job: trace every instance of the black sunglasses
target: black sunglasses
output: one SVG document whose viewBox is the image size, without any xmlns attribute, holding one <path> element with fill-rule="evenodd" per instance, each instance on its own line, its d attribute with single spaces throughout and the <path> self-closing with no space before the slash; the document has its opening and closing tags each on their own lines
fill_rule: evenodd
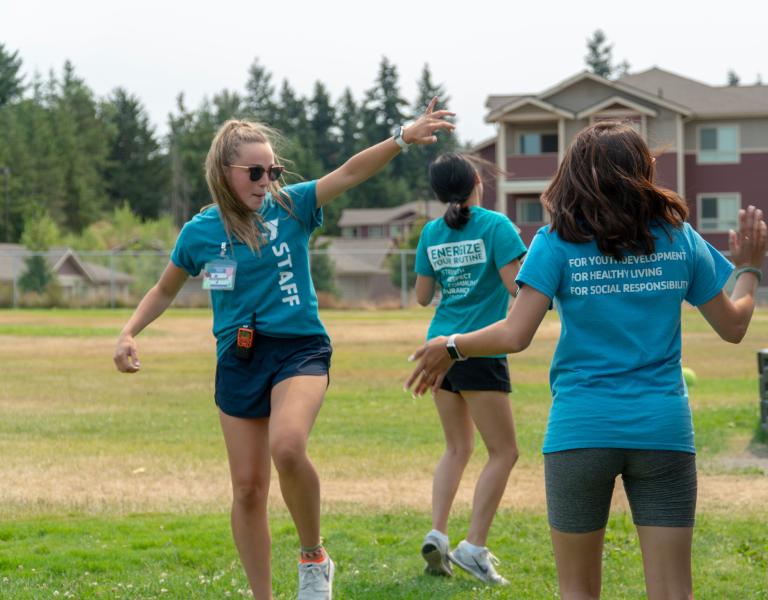
<svg viewBox="0 0 768 600">
<path fill-rule="evenodd" d="M 228 165 L 229 167 L 236 168 L 247 169 L 249 172 L 249 177 L 251 181 L 259 181 L 266 172 L 270 181 L 275 181 L 281 177 L 285 170 L 284 166 L 273 165 L 267 168 L 260 165 L 252 166 L 232 165 Z"/>
</svg>

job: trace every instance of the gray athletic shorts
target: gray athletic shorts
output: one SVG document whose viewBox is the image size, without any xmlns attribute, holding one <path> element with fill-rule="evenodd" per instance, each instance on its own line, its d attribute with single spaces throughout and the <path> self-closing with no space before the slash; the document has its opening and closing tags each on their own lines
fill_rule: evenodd
<svg viewBox="0 0 768 600">
<path fill-rule="evenodd" d="M 599 530 L 607 524 L 615 477 L 621 475 L 635 525 L 641 526 L 690 527 L 694 526 L 697 489 L 695 454 L 677 451 L 604 448 L 587 448 L 548 453 L 544 455 L 548 518 L 551 527 L 564 533 L 584 533 Z"/>
</svg>

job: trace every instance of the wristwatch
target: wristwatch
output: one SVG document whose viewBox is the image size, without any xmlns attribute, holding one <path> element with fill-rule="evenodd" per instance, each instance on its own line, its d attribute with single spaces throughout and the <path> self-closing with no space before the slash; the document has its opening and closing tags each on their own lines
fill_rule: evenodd
<svg viewBox="0 0 768 600">
<path fill-rule="evenodd" d="M 453 360 L 460 361 L 465 361 L 468 357 L 461 354 L 456 345 L 455 340 L 458 334 L 452 334 L 448 339 L 446 345 L 447 350 L 449 355 Z"/>
<path fill-rule="evenodd" d="M 405 127 L 402 125 L 398 125 L 393 128 L 392 134 L 397 145 L 401 148 L 403 152 L 407 152 L 408 149 L 411 144 L 406 142 L 403 137 Z"/>
</svg>

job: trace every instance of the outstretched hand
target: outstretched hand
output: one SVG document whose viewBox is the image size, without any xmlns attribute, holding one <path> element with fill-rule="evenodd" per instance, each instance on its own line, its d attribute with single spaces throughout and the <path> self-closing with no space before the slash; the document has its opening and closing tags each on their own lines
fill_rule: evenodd
<svg viewBox="0 0 768 600">
<path fill-rule="evenodd" d="M 405 127 L 403 133 L 403 139 L 406 143 L 423 145 L 430 144 L 437 142 L 436 132 L 441 130 L 451 132 L 455 129 L 455 125 L 445 118 L 456 116 L 455 113 L 445 110 L 435 110 L 438 101 L 438 97 L 433 97 L 428 106 L 424 114 L 419 117 L 415 122 Z"/>
<path fill-rule="evenodd" d="M 745 209 L 741 209 L 738 214 L 739 226 L 739 232 L 731 230 L 729 234 L 729 243 L 730 257 L 736 267 L 743 267 L 748 266 L 761 268 L 763 263 L 768 245 L 768 228 L 763 218 L 763 211 L 751 205 Z"/>
<path fill-rule="evenodd" d="M 404 384 L 404 389 L 407 390 L 415 384 L 414 393 L 420 396 L 431 388 L 434 394 L 439 389 L 445 375 L 452 365 L 453 361 L 447 351 L 446 344 L 448 337 L 441 336 L 432 339 L 416 351 L 413 355 L 409 357 L 409 361 L 417 361 L 417 365 Z"/>
</svg>

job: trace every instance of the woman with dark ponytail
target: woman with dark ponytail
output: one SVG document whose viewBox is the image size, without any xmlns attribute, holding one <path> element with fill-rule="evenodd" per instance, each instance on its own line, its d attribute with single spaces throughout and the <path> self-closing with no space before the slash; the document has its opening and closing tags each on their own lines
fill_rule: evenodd
<svg viewBox="0 0 768 600">
<path fill-rule="evenodd" d="M 486 583 L 506 585 L 507 581 L 494 570 L 495 559 L 486 546 L 489 529 L 506 486 L 509 474 L 518 457 L 513 419 L 508 397 L 511 388 L 506 358 L 503 354 L 490 354 L 468 359 L 456 353 L 456 362 L 447 373 L 434 397 L 446 439 L 446 449 L 436 469 L 432 494 L 432 530 L 426 535 L 422 549 L 427 574 L 452 575 L 451 562 Z M 427 223 L 421 233 L 416 258 L 416 293 L 419 304 L 426 306 L 432 301 L 437 284 L 441 290 L 441 297 L 427 335 L 428 339 L 452 333 L 462 333 L 488 325 L 505 316 L 511 295 L 516 290 L 515 279 L 526 248 L 511 221 L 506 216 L 480 207 L 483 189 L 481 178 L 470 160 L 460 154 L 448 153 L 438 157 L 429 169 L 430 184 L 438 199 L 448 205 L 444 217 Z M 451 552 L 447 530 L 448 516 L 464 470 L 472 453 L 476 426 L 488 450 L 488 460 L 476 485 L 470 526 L 465 539 Z"/>
</svg>

